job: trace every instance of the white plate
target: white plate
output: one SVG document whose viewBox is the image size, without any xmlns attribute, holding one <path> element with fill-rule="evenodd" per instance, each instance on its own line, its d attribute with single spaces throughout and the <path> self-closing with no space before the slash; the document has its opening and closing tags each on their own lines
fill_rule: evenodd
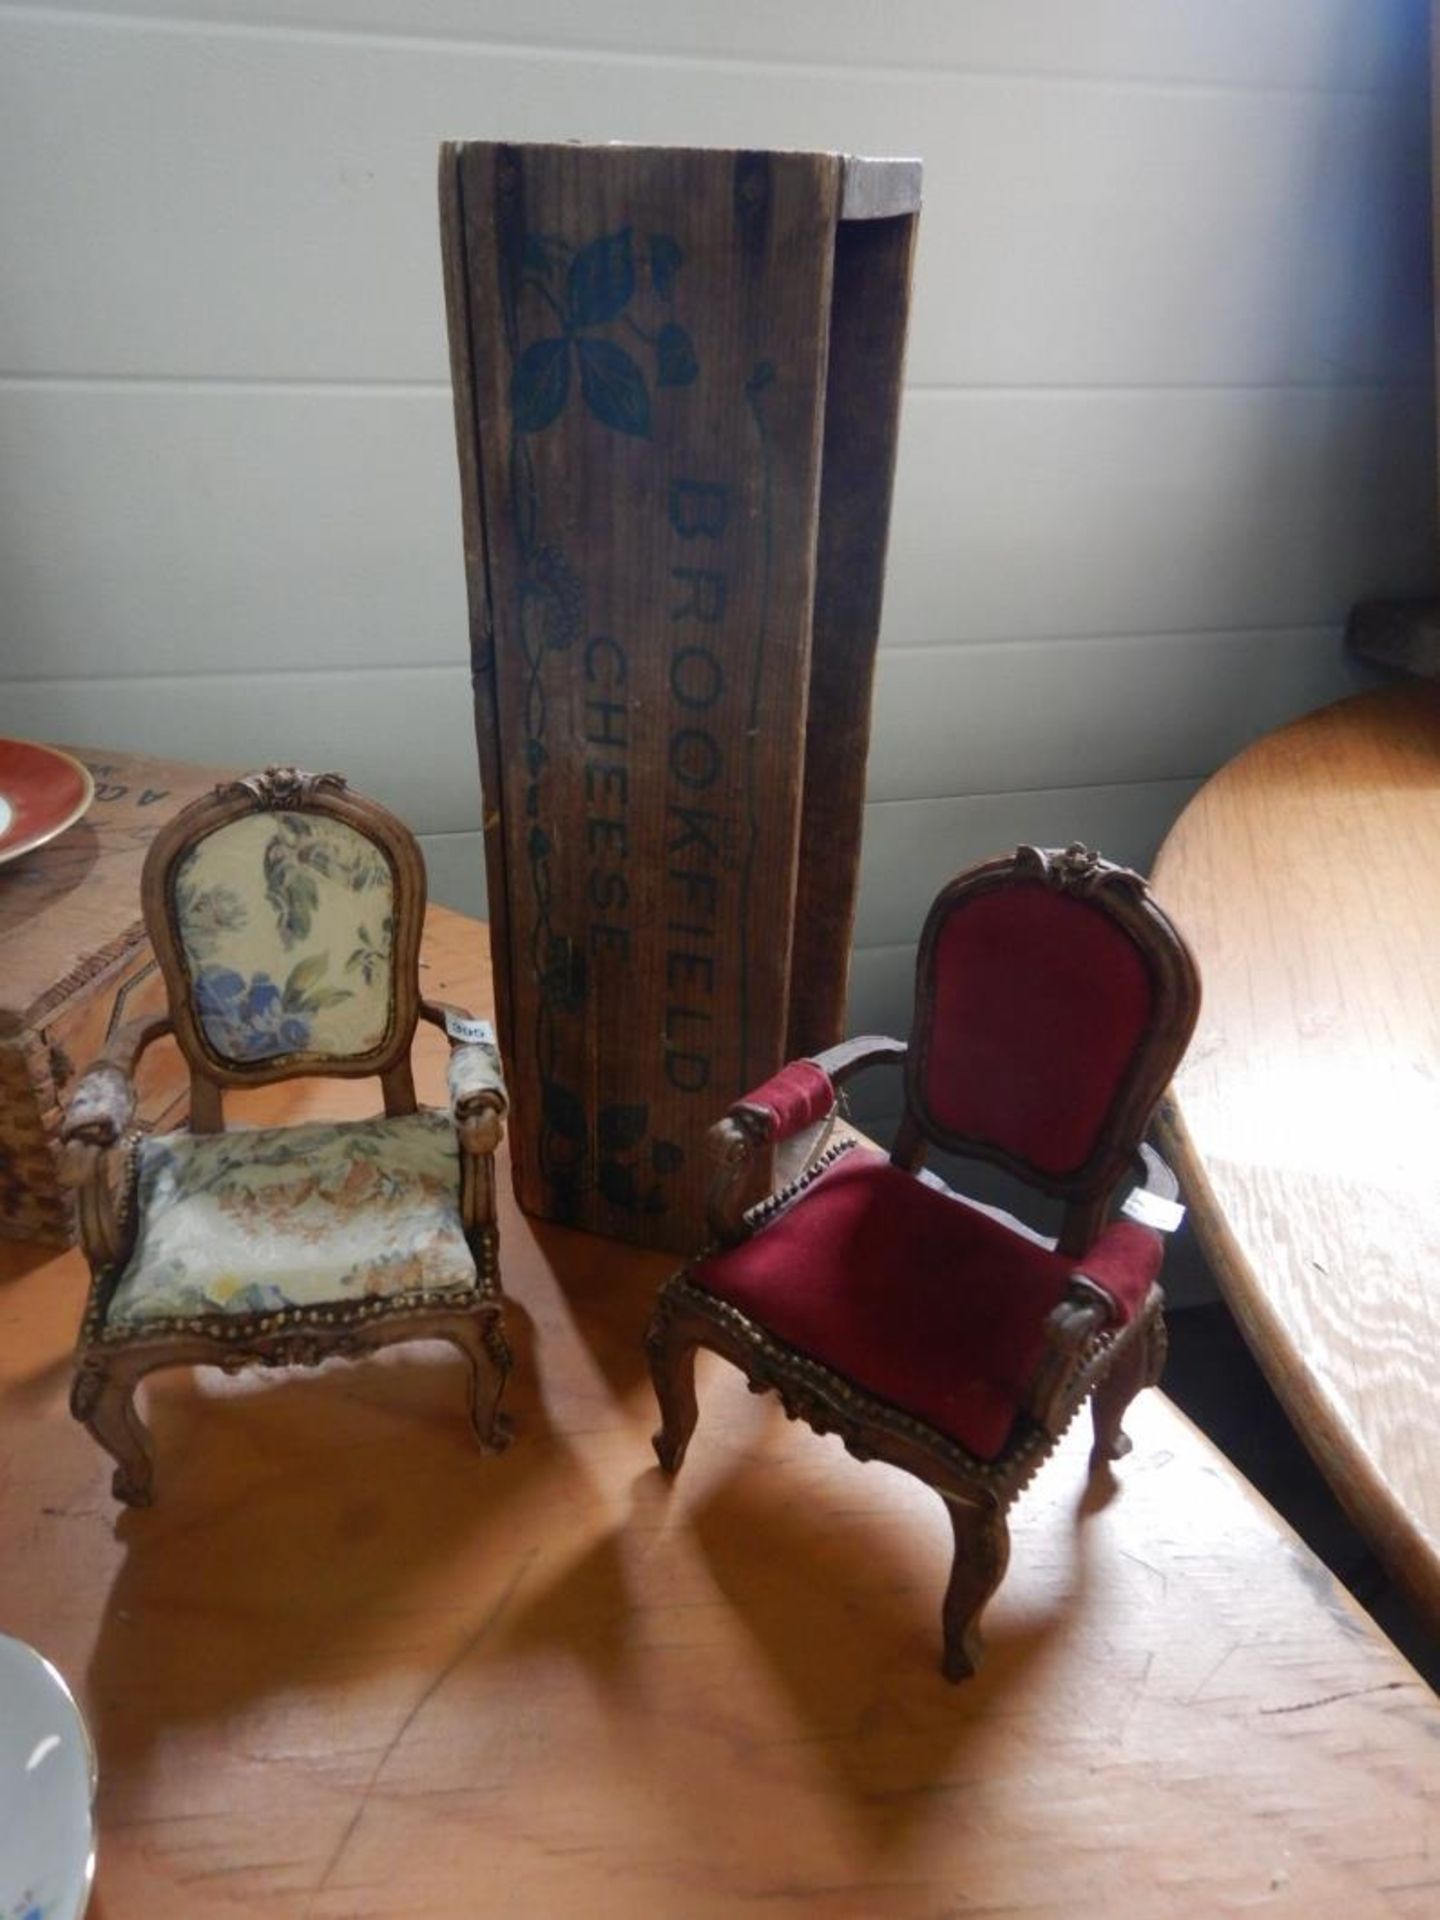
<svg viewBox="0 0 1440 1920">
<path fill-rule="evenodd" d="M 50 1663 L 22 1641 L 0 1634 L 0 1920 L 80 1920 L 88 1905 L 95 1862 L 93 1808 L 96 1780 L 95 1756 L 87 1727 L 66 1682 Z"/>
</svg>

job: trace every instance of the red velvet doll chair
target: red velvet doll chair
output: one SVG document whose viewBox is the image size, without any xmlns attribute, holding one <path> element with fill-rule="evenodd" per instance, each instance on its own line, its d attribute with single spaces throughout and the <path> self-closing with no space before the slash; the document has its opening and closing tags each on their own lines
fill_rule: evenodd
<svg viewBox="0 0 1440 1920">
<path fill-rule="evenodd" d="M 717 1351 L 819 1432 L 836 1431 L 856 1458 L 883 1460 L 914 1473 L 941 1494 L 952 1519 L 956 1554 L 943 1608 L 944 1673 L 955 1680 L 974 1672 L 980 1653 L 978 1619 L 1008 1564 L 1007 1508 L 1092 1393 L 1095 1466 L 1129 1450 L 1120 1422 L 1134 1394 L 1158 1377 L 1164 1357 L 1159 1232 L 1111 1210 L 1127 1177 L 1143 1165 L 1151 1192 L 1173 1200 L 1175 1180 L 1141 1138 L 1195 1026 L 1200 988 L 1189 949 L 1137 875 L 1075 845 L 1062 852 L 1025 848 L 961 874 L 934 901 L 920 941 L 912 1043 L 861 1038 L 789 1067 L 733 1107 L 711 1135 L 723 1167 L 711 1200 L 712 1246 L 663 1285 L 646 1339 L 663 1422 L 654 1442 L 663 1468 L 677 1472 L 695 1424 L 694 1358 L 699 1345 Z M 928 1145 L 995 1163 L 1064 1203 L 1063 1228 L 1054 1246 L 916 1176 Z M 906 1113 L 890 1158 L 851 1138 L 823 1146 L 840 1083 L 867 1065 L 900 1062 L 905 1066 Z M 777 1148 L 813 1140 L 797 1176 L 774 1193 Z"/>
</svg>

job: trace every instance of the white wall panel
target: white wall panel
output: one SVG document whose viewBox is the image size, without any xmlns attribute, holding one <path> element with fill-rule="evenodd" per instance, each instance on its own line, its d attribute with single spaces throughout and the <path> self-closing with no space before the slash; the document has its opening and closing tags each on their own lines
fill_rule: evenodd
<svg viewBox="0 0 1440 1920">
<path fill-rule="evenodd" d="M 1332 389 L 1284 391 L 988 392 L 910 396 L 904 412 L 884 619 L 885 638 L 898 643 L 1336 625 L 1357 596 L 1422 590 L 1435 579 L 1433 406 L 1428 391 Z"/>
<path fill-rule="evenodd" d="M 474 831 L 419 835 L 426 863 L 430 898 L 462 912 L 484 919 L 487 909 L 487 893 L 482 832 Z"/>
<path fill-rule="evenodd" d="M 0 683 L 0 733 L 85 745 L 109 745 L 247 770 L 273 762 L 342 770 L 354 784 L 396 811 L 418 834 L 479 829 L 481 814 L 467 668 L 459 667 L 320 673 L 303 670 L 264 676 L 220 672 L 184 676 Z"/>
<path fill-rule="evenodd" d="M 213 671 L 259 674 L 274 669 L 460 664 L 469 654 L 452 412 L 448 393 L 234 388 L 185 383 L 152 387 L 81 384 L 0 386 L 0 672 L 48 678 Z"/>
<path fill-rule="evenodd" d="M 878 666 L 869 791 L 872 801 L 943 797 L 961 785 L 976 792 L 1153 780 L 1207 773 L 1250 741 L 1292 716 L 1373 683 L 1374 676 L 1345 651 L 1338 629 L 1302 629 L 1022 641 L 941 648 L 905 647 L 882 652 Z"/>
<path fill-rule="evenodd" d="M 893 0 L 731 0 L 632 0 L 611 9 L 564 0 L 200 0 L 13 6 L 0 3 L 0 730 L 124 745 L 238 764 L 281 758 L 341 766 L 423 832 L 435 896 L 476 910 L 483 897 L 433 173 L 441 137 L 614 138 L 920 152 L 927 182 L 870 785 L 856 978 L 859 1014 L 908 1019 L 908 947 L 933 890 L 960 864 L 1018 841 L 1084 838 L 1142 866 L 1197 778 L 1263 728 L 1354 683 L 1337 636 L 1353 599 L 1435 585 L 1423 0 Z"/>
<path fill-rule="evenodd" d="M 953 874 L 975 861 L 1012 850 L 1020 842 L 1052 847 L 1080 839 L 1122 864 L 1147 871 L 1166 830 L 1199 783 L 1190 779 L 1017 793 L 971 794 L 939 799 L 894 801 L 866 806 L 861 888 L 855 935 L 856 949 L 914 945 L 932 898 Z"/>
<path fill-rule="evenodd" d="M 926 164 L 926 198 L 909 374 L 916 384 L 1197 384 L 1421 378 L 1428 363 L 1426 125 L 1419 92 L 1177 88 L 946 68 L 827 65 L 809 72 L 649 56 L 601 60 L 583 51 L 586 9 L 578 52 L 273 32 L 195 32 L 160 22 L 0 11 L 0 114 L 8 131 L 0 187 L 0 241 L 9 270 L 0 321 L 0 371 L 438 381 L 446 375 L 433 192 L 436 146 L 442 137 L 580 138 L 920 153 Z M 1155 11 L 1193 21 L 1204 0 Z M 818 52 L 844 41 L 827 30 Z"/>
<path fill-rule="evenodd" d="M 270 31 L 281 21 L 292 30 L 350 37 L 360 34 L 461 45 L 544 46 L 560 51 L 700 57 L 717 64 L 892 67 L 927 73 L 947 69 L 1271 88 L 1372 89 L 1397 85 L 1423 25 L 1425 0 L 1367 6 L 1352 0 L 1202 0 L 1022 0 L 893 0 L 881 9 L 868 0 L 728 0 L 628 0 L 625 6 L 601 7 L 578 0 L 528 0 L 523 10 L 489 0 L 187 0 L 164 0 L 147 11 L 176 23 Z M 88 0 L 85 14 L 135 15 L 135 0 Z"/>
<path fill-rule="evenodd" d="M 7 674 L 42 676 L 459 662 L 466 646 L 459 512 L 448 392 L 73 383 L 0 385 L 0 665 Z M 911 394 L 905 413 L 884 624 L 885 645 L 1122 635 L 1152 641 L 1185 682 L 1186 635 L 1261 627 L 1337 629 L 1351 601 L 1368 593 L 1421 589 L 1432 576 L 1433 457 L 1428 399 L 1376 390 L 1259 393 Z M 1299 647 L 1281 637 L 1301 701 L 1342 687 L 1311 669 L 1328 642 Z M 1228 702 L 1236 646 L 1201 651 L 1224 681 L 1209 692 L 1211 710 Z M 1262 725 L 1282 714 L 1284 668 L 1260 671 Z M 917 686 L 926 667 L 885 663 L 882 688 Z M 1017 657 L 1013 714 L 1037 684 L 1033 665 Z M 1003 700 L 1008 669 L 990 657 L 988 686 Z M 1219 753 L 1225 729 L 1189 751 Z M 936 660 L 942 685 L 963 670 Z"/>
</svg>

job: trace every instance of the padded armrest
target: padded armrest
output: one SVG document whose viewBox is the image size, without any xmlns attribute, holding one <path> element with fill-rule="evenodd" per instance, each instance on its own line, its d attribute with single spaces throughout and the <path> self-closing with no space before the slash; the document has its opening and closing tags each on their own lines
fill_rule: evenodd
<svg viewBox="0 0 1440 1920">
<path fill-rule="evenodd" d="M 1163 1257 L 1163 1239 L 1156 1230 L 1125 1219 L 1110 1222 L 1084 1257 L 1076 1263 L 1075 1278 L 1098 1290 L 1107 1305 L 1110 1325 L 1126 1325 L 1142 1307 L 1160 1271 Z"/>
<path fill-rule="evenodd" d="M 483 1041 L 455 1045 L 448 1064 L 448 1084 L 452 1119 L 464 1154 L 468 1156 L 491 1156 L 500 1145 L 508 1099 L 497 1048 Z"/>
<path fill-rule="evenodd" d="M 728 1116 L 740 1123 L 746 1133 L 765 1142 L 785 1141 L 825 1118 L 835 1106 L 835 1090 L 827 1072 L 813 1060 L 799 1060 L 790 1063 L 730 1107 Z"/>
<path fill-rule="evenodd" d="M 1142 1309 L 1159 1275 L 1163 1257 L 1163 1236 L 1158 1230 L 1122 1217 L 1106 1224 L 1084 1254 L 1076 1259 L 1069 1289 L 1047 1318 L 1047 1353 L 1025 1397 L 1026 1409 L 1049 1431 L 1060 1432 L 1073 1409 L 1066 1395 L 1067 1382 L 1077 1358 L 1093 1338 L 1105 1328 L 1128 1325 Z M 1145 1170 L 1145 1190 L 1165 1200 L 1174 1200 L 1179 1185 L 1169 1167 L 1153 1149 L 1143 1144 L 1136 1157 Z"/>
<path fill-rule="evenodd" d="M 825 1119 L 834 1108 L 838 1086 L 853 1075 L 875 1064 L 893 1064 L 903 1061 L 906 1051 L 904 1043 L 879 1036 L 865 1036 L 840 1043 L 812 1058 L 793 1061 L 731 1106 L 728 1117 L 737 1121 L 747 1133 L 765 1143 L 781 1143 Z"/>
<path fill-rule="evenodd" d="M 60 1131 L 61 1144 L 107 1149 L 116 1145 L 135 1117 L 135 1097 L 132 1080 L 135 1063 L 148 1045 L 174 1030 L 168 1014 L 144 1014 L 124 1024 L 76 1084 L 67 1103 Z"/>
<path fill-rule="evenodd" d="M 134 1088 L 129 1076 L 119 1065 L 103 1061 L 89 1068 L 75 1086 L 67 1103 L 60 1130 L 60 1140 L 65 1145 L 78 1145 L 106 1149 L 116 1146 L 134 1119 L 136 1102 Z"/>
<path fill-rule="evenodd" d="M 1141 1308 L 1159 1274 L 1163 1259 L 1164 1237 L 1160 1231 L 1137 1220 L 1122 1217 L 1108 1222 L 1089 1249 L 1076 1262 L 1076 1280 L 1099 1291 L 1107 1305 L 1110 1324 L 1127 1324 Z M 1162 1201 L 1173 1202 L 1180 1191 L 1174 1172 L 1149 1144 L 1142 1144 L 1135 1155 L 1144 1172 L 1143 1191 Z"/>
<path fill-rule="evenodd" d="M 504 1113 L 508 1106 L 508 1097 L 497 1048 L 485 1042 L 471 1042 L 456 1046 L 450 1055 L 447 1078 L 452 1111 L 457 1120 L 486 1110 Z"/>
</svg>

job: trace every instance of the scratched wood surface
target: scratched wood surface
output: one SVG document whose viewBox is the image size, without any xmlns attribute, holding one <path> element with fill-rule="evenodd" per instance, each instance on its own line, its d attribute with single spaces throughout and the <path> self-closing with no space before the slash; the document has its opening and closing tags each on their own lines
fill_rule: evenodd
<svg viewBox="0 0 1440 1920">
<path fill-rule="evenodd" d="M 1408 682 L 1337 703 L 1267 736 L 1223 769 L 1192 801 L 1168 837 L 1155 867 L 1155 889 L 1196 948 L 1206 995 L 1196 1035 L 1175 1086 L 1168 1138 L 1205 1249 L 1237 1317 L 1291 1418 L 1354 1520 L 1438 1634 L 1440 1623 L 1440 1035 L 1440 689 Z"/>
<path fill-rule="evenodd" d="M 108 1465 L 65 1411 L 68 1356 L 84 1288 L 78 1259 L 10 1247 L 0 1261 L 0 1621 L 54 1658 L 76 1686 L 98 1739 L 100 1850 L 94 1920 L 223 1920 L 227 1917 L 710 1920 L 754 1910 L 806 1920 L 917 1920 L 969 1913 L 1183 1919 L 1234 1913 L 1419 1919 L 1436 1911 L 1440 1713 L 1433 1695 L 1305 1550 L 1165 1400 L 1143 1395 L 1112 1497 L 1086 1493 L 1083 1434 L 1075 1432 L 1018 1508 L 1012 1569 L 988 1617 L 990 1658 L 978 1680 L 953 1689 L 935 1671 L 948 1526 L 926 1490 L 792 1426 L 724 1367 L 702 1373 L 702 1422 L 680 1481 L 663 1482 L 647 1448 L 654 1416 L 638 1338 L 665 1257 L 524 1220 L 505 1194 L 503 1224 L 518 1437 L 508 1456 L 485 1460 L 468 1444 L 459 1362 L 425 1347 L 291 1377 L 161 1376 L 149 1394 L 159 1459 L 158 1506 L 120 1514 L 107 1495 Z M 483 927 L 435 912 L 428 942 L 427 990 L 484 1008 L 489 980 Z M 232 1102 L 234 1118 L 363 1110 L 365 1087 L 296 1083 Z M 420 1086 L 440 1096 L 439 1050 L 425 1046 Z"/>
</svg>

